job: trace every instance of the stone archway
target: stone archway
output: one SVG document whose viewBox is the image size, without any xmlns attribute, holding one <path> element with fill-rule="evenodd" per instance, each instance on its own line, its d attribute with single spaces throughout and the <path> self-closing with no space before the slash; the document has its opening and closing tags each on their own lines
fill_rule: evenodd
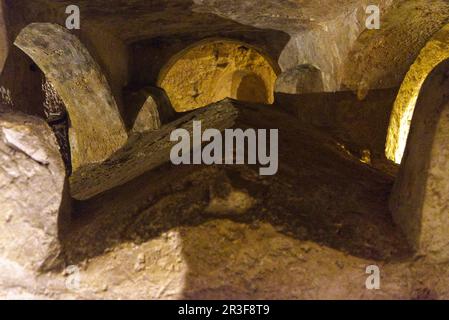
<svg viewBox="0 0 449 320">
<path fill-rule="evenodd" d="M 262 78 L 256 74 L 252 73 L 248 74 L 244 74 L 239 77 L 238 81 L 235 95 L 237 99 L 242 101 L 264 103 L 268 103 L 268 91 Z"/>
<path fill-rule="evenodd" d="M 235 84 L 245 80 L 246 87 L 241 87 L 240 95 L 245 101 L 266 103 L 270 104 L 274 102 L 274 87 L 280 69 L 270 58 L 254 47 L 245 43 L 233 40 L 223 39 L 208 39 L 200 42 L 183 50 L 172 58 L 162 70 L 159 76 L 158 85 L 166 91 L 176 111 L 181 112 L 196 109 L 221 100 L 228 97 L 230 98 L 239 99 Z M 244 88 L 247 89 L 243 95 Z"/>
<path fill-rule="evenodd" d="M 449 258 L 449 60 L 445 60 L 432 71 L 424 83 L 419 93 L 401 168 L 391 198 L 390 205 L 395 222 L 402 228 L 408 240 L 417 253 L 439 258 Z"/>
<path fill-rule="evenodd" d="M 127 139 L 126 129 L 120 116 L 117 105 L 110 88 L 98 65 L 78 38 L 70 33 L 62 27 L 51 23 L 33 23 L 24 28 L 17 37 L 14 44 L 27 54 L 39 67 L 52 84 L 67 108 L 70 120 L 69 135 L 73 170 L 88 164 L 100 162 L 105 160 L 125 143 Z"/>
<path fill-rule="evenodd" d="M 421 51 L 418 57 L 408 72 L 401 86 L 392 111 L 388 132 L 386 146 L 386 157 L 399 164 L 403 158 L 411 123 L 419 93 L 424 82 L 431 71 L 442 61 L 449 58 L 449 25 L 447 25 L 437 32 Z"/>
<path fill-rule="evenodd" d="M 215 87 L 212 92 L 214 102 L 215 101 L 219 101 L 229 97 L 241 101 L 257 103 L 269 104 L 273 103 L 272 94 L 268 88 L 266 81 L 256 73 L 247 71 L 238 70 L 236 71 L 232 71 L 219 78 Z"/>
</svg>

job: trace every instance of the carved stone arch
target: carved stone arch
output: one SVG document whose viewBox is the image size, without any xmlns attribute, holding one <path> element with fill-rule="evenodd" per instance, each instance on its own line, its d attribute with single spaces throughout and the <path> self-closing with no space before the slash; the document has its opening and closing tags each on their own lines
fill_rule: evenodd
<svg viewBox="0 0 449 320">
<path fill-rule="evenodd" d="M 40 68 L 59 94 L 67 109 L 70 120 L 69 135 L 72 159 L 72 165 L 74 170 L 85 165 L 104 161 L 108 158 L 126 142 L 127 138 L 126 130 L 110 88 L 98 65 L 78 38 L 59 25 L 48 23 L 33 23 L 24 28 L 17 37 L 14 44 L 27 54 Z"/>
<path fill-rule="evenodd" d="M 449 258 L 449 60 L 445 60 L 432 71 L 422 87 L 418 98 L 404 157 L 398 177 L 391 198 L 390 205 L 394 219 L 401 227 L 415 251 L 422 254 L 445 259 Z"/>
</svg>

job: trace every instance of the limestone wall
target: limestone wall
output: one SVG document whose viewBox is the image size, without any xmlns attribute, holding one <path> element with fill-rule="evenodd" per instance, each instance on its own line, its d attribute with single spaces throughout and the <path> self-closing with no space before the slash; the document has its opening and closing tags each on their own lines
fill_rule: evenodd
<svg viewBox="0 0 449 320">
<path fill-rule="evenodd" d="M 274 89 L 277 76 L 275 70 L 275 64 L 254 48 L 246 44 L 227 40 L 216 40 L 209 42 L 205 41 L 176 55 L 164 68 L 161 72 L 158 81 L 158 86 L 165 90 L 172 103 L 175 110 L 180 111 L 185 111 L 208 105 L 228 97 L 252 102 L 267 103 L 274 103 Z"/>
<path fill-rule="evenodd" d="M 410 134 L 400 172 L 395 185 L 390 203 L 395 221 L 402 229 L 418 255 L 425 255 L 433 259 L 448 261 L 449 257 L 449 238 L 447 233 L 449 226 L 449 184 L 448 180 L 449 166 L 449 104 L 448 100 L 449 92 L 449 82 L 447 76 L 449 69 L 449 62 L 445 61 L 435 68 L 426 81 L 419 96 L 411 127 Z"/>
</svg>

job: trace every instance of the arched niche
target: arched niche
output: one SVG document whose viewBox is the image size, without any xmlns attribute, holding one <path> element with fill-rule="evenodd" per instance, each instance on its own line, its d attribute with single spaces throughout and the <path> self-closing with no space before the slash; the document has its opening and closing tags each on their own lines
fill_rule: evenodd
<svg viewBox="0 0 449 320">
<path fill-rule="evenodd" d="M 238 71 L 231 71 L 220 78 L 217 82 L 212 95 L 214 101 L 219 101 L 229 97 L 241 101 L 259 103 L 270 104 L 272 101 L 269 90 L 264 79 L 257 74 L 253 72 L 237 70 Z"/>
<path fill-rule="evenodd" d="M 401 227 L 411 245 L 418 254 L 447 259 L 449 255 L 449 60 L 445 60 L 434 69 L 425 81 L 418 95 L 416 106 L 412 121 L 411 128 L 399 174 L 391 196 L 390 205 L 395 222 Z"/>
<path fill-rule="evenodd" d="M 158 80 L 158 86 L 165 90 L 175 110 L 181 112 L 196 109 L 221 100 L 227 97 L 237 99 L 241 98 L 246 101 L 272 104 L 274 100 L 274 89 L 276 80 L 280 70 L 278 66 L 266 55 L 256 48 L 243 42 L 225 39 L 208 39 L 200 42 L 183 50 L 174 56 L 161 71 Z"/>
<path fill-rule="evenodd" d="M 447 25 L 437 32 L 421 51 L 418 57 L 409 70 L 404 79 L 393 107 L 387 136 L 386 147 L 386 154 L 387 158 L 397 163 L 401 163 L 406 145 L 411 123 L 419 93 L 424 82 L 431 71 L 440 63 L 444 60 L 449 58 L 449 25 Z"/>
</svg>

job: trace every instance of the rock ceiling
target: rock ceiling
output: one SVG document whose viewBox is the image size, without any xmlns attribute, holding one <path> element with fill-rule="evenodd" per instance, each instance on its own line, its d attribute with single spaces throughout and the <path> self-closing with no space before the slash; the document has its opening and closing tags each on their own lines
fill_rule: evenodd
<svg viewBox="0 0 449 320">
<path fill-rule="evenodd" d="M 81 9 L 83 19 L 110 30 L 128 42 L 160 36 L 170 36 L 175 34 L 211 32 L 221 30 L 245 30 L 249 28 L 270 29 L 279 30 L 291 34 L 316 27 L 326 22 L 351 13 L 356 9 L 362 8 L 370 1 L 364 0 L 261 0 L 255 1 L 243 0 L 172 0 L 168 1 L 140 0 L 80 0 L 76 2 Z M 42 11 L 63 12 L 65 7 L 74 3 L 70 0 L 36 0 L 31 2 L 22 0 L 14 0 L 14 6 L 23 3 L 32 8 L 30 12 Z M 381 4 L 389 4 L 393 0 L 382 0 Z"/>
</svg>

